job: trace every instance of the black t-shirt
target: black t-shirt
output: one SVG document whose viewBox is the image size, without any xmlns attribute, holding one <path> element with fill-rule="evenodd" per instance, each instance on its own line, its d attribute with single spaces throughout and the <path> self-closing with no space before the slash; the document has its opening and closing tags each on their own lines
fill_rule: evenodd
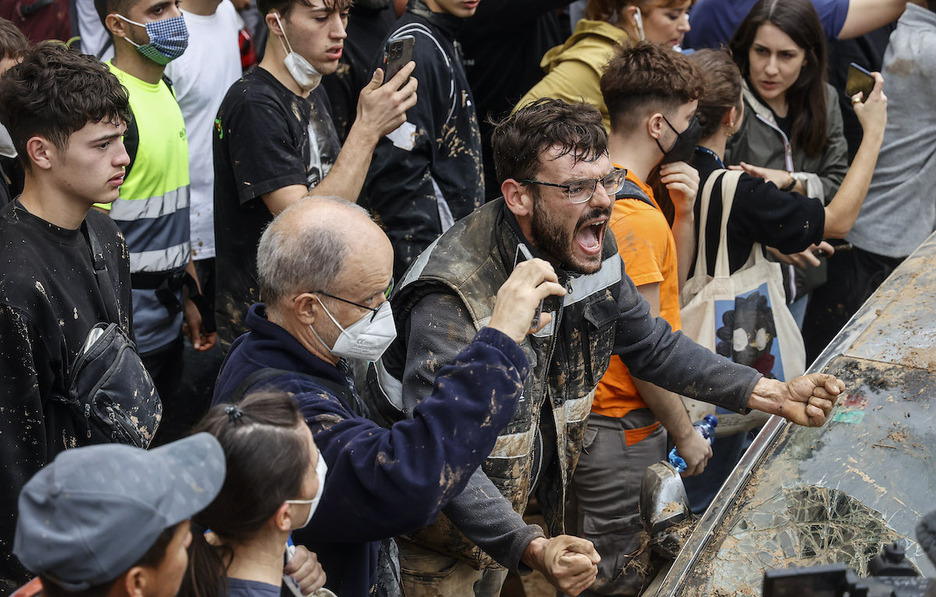
<svg viewBox="0 0 936 597">
<path fill-rule="evenodd" d="M 541 58 L 550 48 L 562 44 L 570 34 L 562 28 L 556 9 L 570 4 L 572 0 L 489 0 L 479 4 L 475 15 L 467 19 L 459 35 L 463 51 L 466 75 L 475 101 L 480 131 L 482 136 L 486 199 L 490 200 L 500 196 L 500 185 L 496 178 L 490 141 L 493 126 L 489 121 L 497 121 L 507 115 L 519 99 L 542 78 L 544 73 L 540 66 Z"/>
<path fill-rule="evenodd" d="M 785 253 L 799 252 L 822 240 L 825 215 L 823 204 L 818 198 L 810 198 L 798 193 L 780 191 L 774 184 L 743 173 L 738 183 L 727 228 L 729 265 L 730 272 L 735 272 L 747 261 L 755 242 L 776 248 Z M 706 229 L 706 252 L 709 274 L 713 276 L 719 236 L 722 213 L 721 184 L 715 184 L 712 192 Z M 700 195 L 710 175 L 721 166 L 712 154 L 696 149 L 694 165 L 700 176 Z M 701 201 L 697 199 L 695 206 L 695 223 L 697 239 L 700 224 Z"/>
<path fill-rule="evenodd" d="M 112 322 L 93 268 L 90 248 L 83 229 L 69 230 L 57 227 L 27 212 L 17 200 L 0 209 L 0 377 L 0 488 L 0 593 L 6 594 L 31 578 L 12 554 L 19 491 L 25 482 L 61 450 L 87 443 L 77 432 L 66 407 L 49 396 L 67 396 L 68 369 L 93 326 L 100 322 Z M 95 231 L 104 251 L 108 275 L 119 304 L 109 307 L 124 331 L 130 335 L 131 290 L 128 253 L 125 242 L 116 225 L 106 214 L 91 209 L 83 224 Z"/>
<path fill-rule="evenodd" d="M 244 319 L 250 305 L 260 300 L 257 284 L 256 249 L 263 230 L 273 217 L 262 200 L 261 195 L 292 185 L 316 186 L 327 174 L 340 150 L 340 144 L 331 119 L 327 96 L 320 86 L 306 98 L 295 95 L 266 70 L 256 66 L 229 89 L 218 112 L 213 138 L 215 180 L 214 203 L 214 220 L 216 240 L 216 306 L 218 331 L 223 340 L 229 343 L 246 330 Z"/>
</svg>

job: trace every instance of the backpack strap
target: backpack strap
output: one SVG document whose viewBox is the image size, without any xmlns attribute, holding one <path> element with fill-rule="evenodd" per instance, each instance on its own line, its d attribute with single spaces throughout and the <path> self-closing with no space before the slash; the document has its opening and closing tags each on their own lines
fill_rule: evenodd
<svg viewBox="0 0 936 597">
<path fill-rule="evenodd" d="M 338 399 L 342 406 L 351 412 L 363 416 L 367 416 L 366 408 L 350 389 L 325 378 L 300 372 L 268 367 L 264 367 L 253 372 L 247 376 L 228 398 L 228 402 L 233 403 L 239 402 L 250 389 L 270 379 L 287 375 L 298 376 L 312 380 L 332 392 Z"/>
<path fill-rule="evenodd" d="M 615 196 L 615 200 L 628 199 L 633 199 L 641 201 L 653 207 L 656 207 L 653 202 L 645 192 L 635 183 L 629 179 L 625 179 L 624 184 L 620 192 Z"/>
</svg>

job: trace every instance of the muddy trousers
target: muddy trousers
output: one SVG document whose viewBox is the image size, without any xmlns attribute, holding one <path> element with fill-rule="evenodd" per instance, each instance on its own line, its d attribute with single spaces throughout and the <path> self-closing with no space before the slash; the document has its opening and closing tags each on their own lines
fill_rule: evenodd
<svg viewBox="0 0 936 597">
<path fill-rule="evenodd" d="M 464 562 L 442 554 L 422 548 L 406 540 L 398 539 L 404 597 L 498 597 L 507 574 L 507 569 L 476 570 Z"/>
<path fill-rule="evenodd" d="M 581 595 L 637 595 L 647 580 L 644 576 L 650 555 L 641 540 L 642 525 L 638 509 L 641 482 L 646 467 L 666 457 L 666 435 L 662 426 L 658 426 L 649 436 L 628 447 L 625 431 L 645 428 L 657 420 L 647 408 L 629 413 L 623 418 L 612 418 L 593 413 L 589 415 L 582 452 L 573 476 L 566 517 L 567 532 L 591 540 L 601 557 L 596 582 Z"/>
</svg>

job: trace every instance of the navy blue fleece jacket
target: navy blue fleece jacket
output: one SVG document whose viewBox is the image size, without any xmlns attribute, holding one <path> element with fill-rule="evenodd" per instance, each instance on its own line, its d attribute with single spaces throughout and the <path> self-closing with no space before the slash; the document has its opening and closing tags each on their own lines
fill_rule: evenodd
<svg viewBox="0 0 936 597">
<path fill-rule="evenodd" d="M 332 390 L 304 375 L 285 374 L 261 383 L 293 394 L 329 467 L 322 500 L 311 522 L 295 539 L 316 553 L 328 576 L 326 586 L 342 597 L 367 595 L 375 580 L 378 540 L 412 531 L 431 523 L 448 501 L 461 492 L 473 472 L 491 452 L 498 433 L 513 415 L 528 371 L 527 359 L 515 342 L 501 332 L 485 327 L 437 376 L 434 391 L 415 408 L 414 417 L 386 429 L 346 408 Z M 263 304 L 251 306 L 246 322 L 251 331 L 236 340 L 221 370 L 212 403 L 224 402 L 251 373 L 266 366 L 316 376 L 348 388 L 348 383 L 340 370 L 309 353 L 289 332 L 267 319 Z"/>
</svg>

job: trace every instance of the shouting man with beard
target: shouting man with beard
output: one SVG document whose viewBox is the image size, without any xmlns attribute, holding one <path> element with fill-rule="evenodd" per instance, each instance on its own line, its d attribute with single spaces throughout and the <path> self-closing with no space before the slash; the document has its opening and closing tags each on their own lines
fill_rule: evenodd
<svg viewBox="0 0 936 597">
<path fill-rule="evenodd" d="M 399 540 L 406 594 L 498 595 L 506 571 L 497 564 L 522 572 L 550 550 L 540 528 L 522 522 L 529 495 L 536 495 L 551 536 L 563 534 L 567 490 L 586 436 L 586 425 L 596 387 L 614 355 L 624 361 L 633 375 L 672 391 L 743 413 L 750 408 L 781 415 L 801 425 L 821 426 L 844 384 L 828 374 L 811 374 L 786 383 L 764 378 L 756 371 L 716 355 L 673 330 L 663 319 L 655 318 L 627 274 L 608 226 L 614 198 L 623 186 L 626 172 L 612 167 L 600 113 L 594 107 L 545 98 L 521 109 L 496 127 L 492 138 L 495 166 L 503 197 L 486 205 L 455 224 L 416 259 L 391 299 L 398 337 L 369 374 L 372 408 L 385 417 L 410 416 L 421 397 L 428 395 L 439 368 L 461 350 L 491 317 L 496 292 L 519 261 L 538 257 L 552 264 L 567 295 L 542 310 L 552 314 L 546 327 L 533 326 L 521 345 L 531 365 L 516 412 L 501 434 L 483 467 L 475 472 L 464 491 L 447 506 L 433 525 Z M 570 565 L 576 559 L 598 560 L 589 542 L 566 545 L 569 576 L 556 582 L 566 594 L 578 595 L 595 579 L 595 567 Z"/>
</svg>

